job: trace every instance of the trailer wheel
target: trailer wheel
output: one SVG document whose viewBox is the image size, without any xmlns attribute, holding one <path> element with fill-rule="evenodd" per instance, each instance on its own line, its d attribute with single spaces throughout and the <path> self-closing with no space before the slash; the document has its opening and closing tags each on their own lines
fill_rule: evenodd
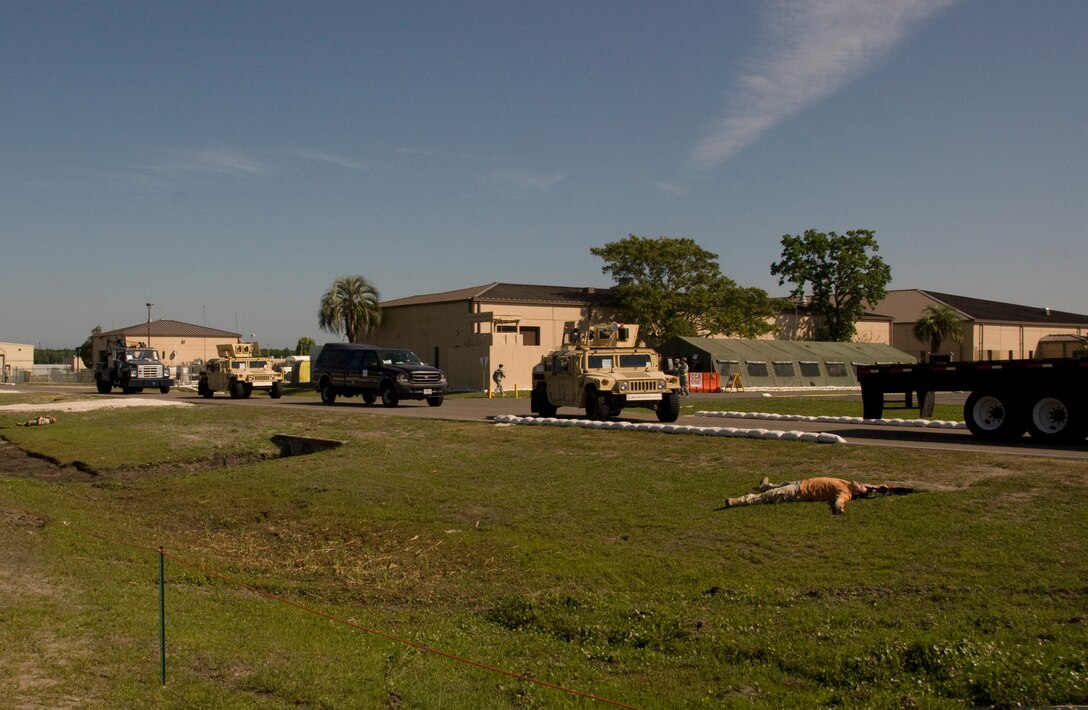
<svg viewBox="0 0 1088 710">
<path fill-rule="evenodd" d="M 1027 427 L 1018 405 L 1008 393 L 976 391 L 969 396 L 964 406 L 964 417 L 967 427 L 977 439 L 989 441 L 1006 441 L 1022 436 Z"/>
<path fill-rule="evenodd" d="M 1048 393 L 1036 399 L 1031 406 L 1028 430 L 1032 438 L 1047 443 L 1063 443 L 1084 440 L 1088 428 L 1085 416 L 1070 400 L 1059 394 Z"/>
</svg>

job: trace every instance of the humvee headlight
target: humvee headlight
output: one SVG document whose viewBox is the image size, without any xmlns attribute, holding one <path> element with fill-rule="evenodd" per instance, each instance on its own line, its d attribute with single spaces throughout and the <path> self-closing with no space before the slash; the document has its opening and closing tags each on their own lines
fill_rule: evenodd
<svg viewBox="0 0 1088 710">
<path fill-rule="evenodd" d="M 619 390 L 622 392 L 626 392 L 628 389 L 629 383 L 626 381 L 624 381 L 619 384 Z"/>
<path fill-rule="evenodd" d="M 664 390 L 666 387 L 666 383 L 664 380 L 660 380 L 657 382 L 657 386 L 659 390 Z"/>
</svg>

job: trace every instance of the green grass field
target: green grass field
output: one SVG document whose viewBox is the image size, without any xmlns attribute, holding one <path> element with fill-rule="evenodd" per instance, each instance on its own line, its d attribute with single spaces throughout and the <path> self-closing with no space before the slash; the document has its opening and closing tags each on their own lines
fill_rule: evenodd
<svg viewBox="0 0 1088 710">
<path fill-rule="evenodd" d="M 0 466 L 0 695 L 18 707 L 417 708 L 544 707 L 778 707 L 939 708 L 1088 703 L 1088 480 L 1083 462 L 1009 455 L 935 452 L 599 430 L 424 421 L 332 409 L 200 406 L 66 413 L 51 427 L 18 427 L 26 415 L 0 412 L 0 437 L 63 468 Z M 822 503 L 712 510 L 726 497 L 749 491 L 764 475 L 781 480 L 821 474 L 915 486 L 918 494 L 851 502 L 844 516 L 832 516 Z M 282 459 L 269 439 L 278 432 L 342 440 L 345 446 L 319 454 Z M 159 685 L 158 546 L 166 548 L 167 685 Z"/>
</svg>

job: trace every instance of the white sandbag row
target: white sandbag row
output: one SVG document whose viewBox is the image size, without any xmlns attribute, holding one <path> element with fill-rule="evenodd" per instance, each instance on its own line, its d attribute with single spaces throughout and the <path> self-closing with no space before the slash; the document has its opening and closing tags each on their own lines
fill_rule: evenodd
<svg viewBox="0 0 1088 710">
<path fill-rule="evenodd" d="M 499 424 L 575 427 L 599 429 L 613 429 L 678 434 L 685 434 L 739 438 L 786 440 L 833 444 L 844 444 L 848 442 L 842 437 L 831 433 L 815 432 L 770 430 L 761 428 L 745 429 L 730 427 L 703 427 L 656 422 L 602 421 L 581 419 L 546 417 L 525 417 L 513 415 L 500 415 L 493 418 Z"/>
<path fill-rule="evenodd" d="M 826 423 L 840 423 L 908 427 L 929 428 L 966 428 L 966 424 L 962 422 L 939 420 L 889 418 L 879 419 L 865 419 L 860 417 L 789 415 L 769 413 L 727 411 L 698 411 L 693 414 L 699 417 L 756 419 L 783 421 L 796 421 Z"/>
</svg>

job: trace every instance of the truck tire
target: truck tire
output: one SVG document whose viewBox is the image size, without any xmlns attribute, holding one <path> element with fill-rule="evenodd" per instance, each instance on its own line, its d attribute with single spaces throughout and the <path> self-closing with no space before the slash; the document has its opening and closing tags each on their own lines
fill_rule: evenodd
<svg viewBox="0 0 1088 710">
<path fill-rule="evenodd" d="M 336 398 L 336 392 L 328 381 L 324 381 L 321 385 L 320 390 L 320 397 L 323 404 L 328 405 L 334 405 Z"/>
<path fill-rule="evenodd" d="M 1014 399 L 1008 392 L 974 391 L 968 398 L 964 406 L 964 417 L 967 427 L 975 438 L 986 441 L 1007 441 L 1015 439 L 1023 435 L 1027 428 L 1022 405 Z"/>
<path fill-rule="evenodd" d="M 1075 399 L 1066 394 L 1058 393 L 1045 393 L 1041 396 L 1031 398 L 1028 422 L 1028 431 L 1033 439 L 1046 443 L 1067 443 L 1083 440 L 1088 432 L 1088 423 L 1083 408 L 1078 406 Z"/>
<path fill-rule="evenodd" d="M 109 381 L 98 379 L 100 380 L 96 380 L 96 386 L 98 393 L 103 394 L 108 394 L 111 392 L 112 386 Z"/>
<path fill-rule="evenodd" d="M 674 422 L 678 419 L 681 408 L 681 403 L 679 394 L 675 392 L 668 392 L 663 395 L 662 400 L 655 408 L 658 420 L 662 422 Z"/>
<path fill-rule="evenodd" d="M 253 387 L 251 383 L 243 383 L 242 388 L 242 398 L 250 398 L 252 393 Z"/>
<path fill-rule="evenodd" d="M 273 382 L 269 392 L 271 399 L 278 399 L 282 397 L 283 393 L 283 386 L 282 382 Z"/>
<path fill-rule="evenodd" d="M 242 383 L 236 380 L 230 383 L 229 388 L 229 394 L 232 399 L 240 399 L 244 397 L 244 389 Z"/>
<path fill-rule="evenodd" d="M 164 394 L 168 394 L 171 388 L 170 385 L 164 385 L 159 388 L 160 393 Z"/>
<path fill-rule="evenodd" d="M 209 386 L 207 382 L 206 378 L 201 378 L 198 382 L 198 394 L 205 398 L 213 398 L 214 392 Z"/>
<path fill-rule="evenodd" d="M 587 390 L 586 395 L 586 414 L 588 419 L 595 420 L 604 420 L 608 419 L 610 412 L 610 396 L 606 393 L 601 393 L 595 390 Z"/>
<path fill-rule="evenodd" d="M 550 403 L 547 392 L 547 388 L 545 384 L 541 383 L 533 390 L 531 397 L 531 410 L 543 417 L 549 418 L 554 417 L 557 411 L 558 407 Z"/>
<path fill-rule="evenodd" d="M 434 396 L 430 396 L 426 398 L 427 404 L 432 407 L 438 407 L 442 405 L 444 397 L 443 395 L 436 395 Z"/>
<path fill-rule="evenodd" d="M 388 384 L 383 385 L 380 391 L 382 403 L 383 406 L 388 407 L 396 407 L 399 403 L 399 398 L 393 386 L 387 383 Z"/>
<path fill-rule="evenodd" d="M 362 393 L 362 398 L 365 404 L 370 405 L 374 404 L 377 399 L 377 395 L 371 391 L 367 391 Z"/>
</svg>

